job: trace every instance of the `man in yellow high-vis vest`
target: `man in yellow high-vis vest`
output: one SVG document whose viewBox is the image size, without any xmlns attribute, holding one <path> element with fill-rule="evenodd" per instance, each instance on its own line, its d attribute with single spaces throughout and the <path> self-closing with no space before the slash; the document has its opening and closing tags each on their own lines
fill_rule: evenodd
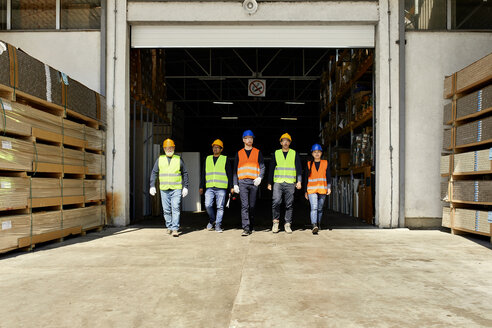
<svg viewBox="0 0 492 328">
<path fill-rule="evenodd" d="M 273 184 L 273 191 L 272 212 L 273 220 L 272 233 L 279 233 L 280 208 L 283 197 L 285 200 L 285 220 L 284 231 L 289 234 L 292 233 L 291 228 L 295 188 L 301 189 L 302 173 L 302 169 L 299 156 L 295 150 L 289 148 L 292 141 L 291 137 L 287 132 L 280 137 L 280 143 L 283 149 L 278 149 L 272 156 L 268 189 L 272 191 L 272 182 Z"/>
<path fill-rule="evenodd" d="M 205 207 L 209 217 L 209 222 L 207 226 L 207 230 L 212 231 L 214 228 L 214 224 L 216 232 L 223 232 L 222 227 L 222 221 L 227 190 L 231 190 L 233 194 L 231 168 L 226 156 L 222 155 L 223 143 L 219 138 L 212 143 L 213 155 L 209 155 L 206 159 L 202 171 L 199 191 L 202 196 L 205 189 Z M 216 211 L 214 207 L 214 202 L 215 200 Z"/>
<path fill-rule="evenodd" d="M 151 188 L 149 192 L 153 197 L 156 193 L 155 183 L 157 175 L 159 176 L 159 186 L 167 233 L 175 237 L 179 236 L 178 232 L 180 219 L 180 212 L 181 198 L 187 197 L 188 191 L 188 174 L 183 161 L 180 156 L 174 154 L 175 145 L 172 139 L 166 139 L 163 144 L 165 155 L 160 156 L 155 163 L 151 174 L 150 183 Z"/>
</svg>

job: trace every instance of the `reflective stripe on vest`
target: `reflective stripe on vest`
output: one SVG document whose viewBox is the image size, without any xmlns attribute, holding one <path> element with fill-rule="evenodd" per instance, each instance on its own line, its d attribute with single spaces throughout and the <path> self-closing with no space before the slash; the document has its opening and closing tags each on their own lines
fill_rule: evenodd
<svg viewBox="0 0 492 328">
<path fill-rule="evenodd" d="M 239 180 L 246 179 L 257 179 L 260 175 L 260 168 L 258 160 L 259 154 L 259 150 L 253 147 L 249 157 L 247 155 L 245 149 L 241 149 L 238 153 L 238 160 L 239 158 L 238 164 L 237 175 Z"/>
<path fill-rule="evenodd" d="M 295 162 L 296 152 L 291 149 L 288 152 L 286 157 L 284 156 L 283 151 L 280 149 L 275 152 L 276 165 L 274 173 L 274 180 L 273 178 L 274 183 L 280 183 L 284 182 L 289 183 L 296 183 L 296 173 Z"/>
<path fill-rule="evenodd" d="M 178 189 L 182 189 L 182 178 L 180 166 L 180 158 L 177 154 L 172 156 L 170 163 L 166 155 L 161 155 L 159 158 L 159 174 L 160 190 Z"/>
<path fill-rule="evenodd" d="M 228 180 L 225 167 L 226 166 L 227 158 L 226 156 L 220 155 L 217 160 L 214 166 L 213 155 L 209 155 L 206 160 L 205 172 L 206 188 L 210 188 L 214 187 L 223 189 L 227 189 L 228 185 Z"/>
<path fill-rule="evenodd" d="M 328 190 L 327 184 L 326 173 L 327 168 L 328 164 L 327 160 L 321 160 L 320 163 L 319 170 L 316 170 L 316 166 L 312 167 L 313 163 L 309 161 L 308 164 L 308 168 L 312 172 L 308 178 L 307 191 L 308 194 L 312 194 L 316 193 L 321 194 L 326 194 Z"/>
</svg>

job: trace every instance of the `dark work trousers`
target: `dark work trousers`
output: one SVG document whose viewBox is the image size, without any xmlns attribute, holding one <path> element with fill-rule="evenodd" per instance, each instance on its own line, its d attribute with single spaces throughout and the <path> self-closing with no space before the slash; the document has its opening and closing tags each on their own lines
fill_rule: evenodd
<svg viewBox="0 0 492 328">
<path fill-rule="evenodd" d="M 253 185 L 253 179 L 240 179 L 238 185 L 240 190 L 241 208 L 242 228 L 245 230 L 252 231 L 254 222 L 255 207 L 258 189 L 258 187 Z"/>
<path fill-rule="evenodd" d="M 274 183 L 273 187 L 273 191 L 272 212 L 273 220 L 280 220 L 280 207 L 282 203 L 282 196 L 285 201 L 285 223 L 292 223 L 293 204 L 295 188 L 295 184 L 291 183 L 287 183 Z"/>
</svg>

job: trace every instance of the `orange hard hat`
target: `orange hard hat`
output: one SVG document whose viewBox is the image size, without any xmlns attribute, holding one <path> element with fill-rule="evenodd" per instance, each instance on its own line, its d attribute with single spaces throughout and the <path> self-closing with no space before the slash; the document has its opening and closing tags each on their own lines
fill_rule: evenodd
<svg viewBox="0 0 492 328">
<path fill-rule="evenodd" d="M 221 147 L 222 149 L 224 148 L 223 143 L 220 139 L 216 139 L 212 144 L 212 146 L 216 145 Z"/>
<path fill-rule="evenodd" d="M 288 141 L 292 142 L 292 138 L 291 137 L 288 133 L 284 133 L 280 138 L 280 140 L 281 142 L 283 138 L 284 140 L 284 138 L 290 140 Z"/>
<path fill-rule="evenodd" d="M 168 138 L 169 139 L 166 139 L 163 143 L 163 148 L 170 147 L 175 147 L 174 141 L 173 140 Z"/>
</svg>

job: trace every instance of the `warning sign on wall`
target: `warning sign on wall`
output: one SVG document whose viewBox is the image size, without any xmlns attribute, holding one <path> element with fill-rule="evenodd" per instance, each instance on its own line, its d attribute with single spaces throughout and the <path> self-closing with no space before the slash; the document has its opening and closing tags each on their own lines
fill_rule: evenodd
<svg viewBox="0 0 492 328">
<path fill-rule="evenodd" d="M 259 97 L 265 97 L 266 91 L 266 80 L 256 79 L 249 79 L 248 82 L 248 96 Z"/>
</svg>

